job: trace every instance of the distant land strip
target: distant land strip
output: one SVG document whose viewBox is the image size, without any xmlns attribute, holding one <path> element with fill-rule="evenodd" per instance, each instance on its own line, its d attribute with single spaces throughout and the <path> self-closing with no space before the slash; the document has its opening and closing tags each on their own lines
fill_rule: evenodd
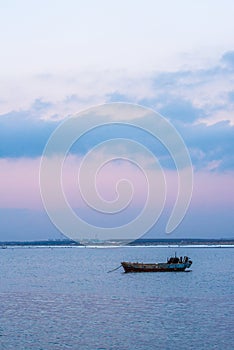
<svg viewBox="0 0 234 350">
<path fill-rule="evenodd" d="M 69 239 L 53 240 L 47 239 L 49 240 L 25 241 L 0 241 L 0 247 L 3 248 L 10 246 L 103 246 L 117 246 L 121 245 L 136 246 L 157 246 L 166 245 L 164 246 L 173 245 L 179 246 L 194 245 L 234 245 L 234 238 L 232 239 L 178 239 L 146 239 L 138 239 L 134 241 L 130 242 L 127 240 L 110 240 L 106 241 L 96 240 L 90 240 L 78 242 Z"/>
</svg>

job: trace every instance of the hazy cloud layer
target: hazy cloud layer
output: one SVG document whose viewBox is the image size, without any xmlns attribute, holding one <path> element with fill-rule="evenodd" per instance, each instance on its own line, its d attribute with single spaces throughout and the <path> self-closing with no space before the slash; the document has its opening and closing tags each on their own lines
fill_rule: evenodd
<svg viewBox="0 0 234 350">
<path fill-rule="evenodd" d="M 195 107 L 189 102 L 180 100 L 176 100 L 162 107 L 163 115 L 167 115 L 184 140 L 189 150 L 195 169 L 205 169 L 213 171 L 218 170 L 234 170 L 234 156 L 233 152 L 234 144 L 234 126 L 227 121 L 222 121 L 209 125 L 200 120 L 202 110 Z M 1 141 L 0 152 L 0 158 L 38 157 L 42 155 L 43 150 L 50 136 L 55 129 L 62 121 L 52 120 L 54 119 L 45 120 L 40 118 L 41 114 L 51 104 L 36 100 L 30 110 L 24 111 L 12 112 L 6 115 L 0 116 L 0 137 Z M 107 125 L 96 129 L 86 134 L 74 144 L 70 151 L 75 154 L 83 155 L 98 143 L 112 139 L 128 138 L 136 141 L 144 145 L 154 153 L 158 157 L 161 164 L 168 168 L 172 168 L 173 164 L 167 150 L 163 147 L 161 143 L 154 138 L 149 134 L 139 129 L 125 126 Z M 153 116 L 149 117 L 142 117 L 143 125 L 147 126 L 153 125 L 155 121 Z M 90 120 L 96 116 L 91 115 L 80 119 L 80 126 L 88 126 Z M 129 152 L 134 152 L 134 149 L 126 149 L 126 154 Z M 107 153 L 112 151 L 109 147 Z M 103 116 L 103 122 L 107 121 Z M 119 120 L 117 114 L 115 119 Z M 119 143 L 121 147 L 121 141 Z"/>
<path fill-rule="evenodd" d="M 179 119 L 190 122 L 196 120 L 200 120 L 207 124 L 213 124 L 219 121 L 227 120 L 234 124 L 234 107 L 233 98 L 234 84 L 233 51 L 225 52 L 216 65 L 191 70 L 187 69 L 170 72 L 152 70 L 146 73 L 132 72 L 126 70 L 78 71 L 63 73 L 49 73 L 33 75 L 26 75 L 22 78 L 17 76 L 13 79 L 2 77 L 2 83 L 0 87 L 0 116 L 14 112 L 26 111 L 43 119 L 62 119 L 83 109 L 98 104 L 108 102 L 123 102 L 138 103 L 152 108 L 173 120 Z"/>
</svg>

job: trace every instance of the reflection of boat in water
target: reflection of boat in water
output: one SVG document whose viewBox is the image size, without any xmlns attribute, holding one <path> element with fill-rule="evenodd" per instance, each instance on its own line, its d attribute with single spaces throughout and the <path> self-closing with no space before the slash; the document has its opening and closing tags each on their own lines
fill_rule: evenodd
<svg viewBox="0 0 234 350">
<path fill-rule="evenodd" d="M 121 264 L 124 269 L 125 273 L 132 272 L 165 272 L 184 271 L 192 265 L 192 261 L 186 256 L 182 257 L 182 255 L 180 258 L 175 255 L 175 256 L 168 259 L 166 263 L 150 263 L 128 262 L 121 262 Z"/>
</svg>

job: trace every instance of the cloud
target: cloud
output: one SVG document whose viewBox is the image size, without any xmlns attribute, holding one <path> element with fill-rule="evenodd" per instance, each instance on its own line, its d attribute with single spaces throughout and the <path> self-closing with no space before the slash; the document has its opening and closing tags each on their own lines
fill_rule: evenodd
<svg viewBox="0 0 234 350">
<path fill-rule="evenodd" d="M 42 103 L 41 101 L 37 100 L 30 110 L 24 111 L 12 112 L 8 114 L 0 116 L 0 140 L 1 138 L 0 155 L 1 158 L 13 157 L 36 157 L 41 155 L 48 139 L 52 132 L 58 124 L 58 122 L 50 120 L 51 121 L 45 121 L 38 118 L 42 109 L 46 108 L 47 104 Z"/>
<path fill-rule="evenodd" d="M 234 71 L 229 68 L 232 61 L 233 52 L 226 52 L 214 66 L 204 67 L 199 69 L 187 70 L 180 70 L 173 72 L 152 72 L 151 77 L 151 93 L 140 100 L 143 105 L 149 106 L 162 113 L 166 113 L 167 118 L 179 119 L 182 111 L 182 115 L 187 114 L 186 121 L 200 120 L 204 123 L 213 124 L 220 121 L 227 120 L 234 124 L 234 109 L 233 100 L 230 101 L 231 94 L 234 88 L 233 83 L 234 75 Z M 224 64 L 224 57 L 226 57 L 225 61 L 228 60 L 229 64 Z"/>
<path fill-rule="evenodd" d="M 34 75 L 16 76 L 15 79 L 3 77 L 0 92 L 1 97 L 0 106 L 0 114 L 7 114 L 13 111 L 30 111 L 34 105 L 34 113 L 40 114 L 41 119 L 62 119 L 81 110 L 97 104 L 108 102 L 127 102 L 138 103 L 153 108 L 157 111 L 165 112 L 168 118 L 181 118 L 178 112 L 186 110 L 187 116 L 191 121 L 197 118 L 209 124 L 224 120 L 234 123 L 234 107 L 230 100 L 230 95 L 233 90 L 234 71 L 230 68 L 232 63 L 233 50 L 225 53 L 215 64 L 196 69 L 181 69 L 174 71 L 159 71 L 135 72 L 124 70 L 87 70 L 53 74 L 48 72 Z"/>
<path fill-rule="evenodd" d="M 193 165 L 198 169 L 204 169 L 211 163 L 209 162 L 218 161 L 218 165 L 216 169 L 220 171 L 234 169 L 234 156 L 233 152 L 234 142 L 234 126 L 232 126 L 227 122 L 220 122 L 213 125 L 208 126 L 205 124 L 196 124 L 190 125 L 176 124 L 179 131 L 184 139 L 187 146 L 190 151 L 192 159 Z"/>
<path fill-rule="evenodd" d="M 118 89 L 110 95 L 110 101 L 126 101 L 126 99 L 130 102 L 142 104 L 162 113 L 171 120 L 181 120 L 191 122 L 197 120 L 209 125 L 226 120 L 234 125 L 234 105 L 232 99 L 234 72 L 230 67 L 232 60 L 233 52 L 226 52 L 215 65 L 192 70 L 187 69 L 170 72 L 156 72 L 152 71 L 151 74 L 146 75 L 135 81 L 135 85 L 131 83 L 131 89 L 129 89 L 129 80 L 127 91 L 123 89 Z M 138 89 L 141 85 L 141 90 Z"/>
<path fill-rule="evenodd" d="M 193 164 L 196 169 L 209 169 L 215 171 L 230 170 L 234 168 L 234 157 L 233 153 L 234 143 L 234 126 L 230 125 L 227 121 L 209 125 L 197 121 L 201 111 L 187 102 L 179 100 L 167 105 L 164 110 L 164 115 L 169 116 L 174 127 L 178 130 L 185 142 L 191 154 Z M 54 120 L 43 120 L 38 117 L 39 112 L 50 105 L 39 100 L 37 100 L 32 106 L 31 110 L 27 111 L 13 112 L 7 115 L 0 117 L 0 131 L 1 143 L 0 154 L 1 158 L 40 157 L 50 136 L 55 129 L 61 122 Z M 78 154 L 82 156 L 98 144 L 110 140 L 119 140 L 119 146 L 124 147 L 120 139 L 129 139 L 143 145 L 153 153 L 159 160 L 161 165 L 170 169 L 175 167 L 170 155 L 166 148 L 162 145 L 160 141 L 142 129 L 134 127 L 130 125 L 107 124 L 88 131 L 95 117 L 99 124 L 120 121 L 118 109 L 113 109 L 110 104 L 108 116 L 102 115 L 95 116 L 92 111 L 86 112 L 84 116 L 79 119 L 77 130 L 69 130 L 76 134 L 80 130 L 85 130 L 85 134 L 75 142 L 69 151 L 73 154 Z M 150 109 L 148 115 L 139 116 L 142 126 L 150 128 L 155 124 L 155 116 L 150 114 Z M 126 155 L 136 153 L 136 149 L 133 144 L 125 149 Z M 117 150 L 109 145 L 106 149 L 107 153 L 116 155 Z M 130 109 L 131 105 L 126 105 L 126 115 L 130 118 Z M 137 157 L 141 157 L 140 153 Z"/>
<path fill-rule="evenodd" d="M 222 57 L 222 62 L 227 65 L 228 68 L 233 69 L 234 69 L 234 51 L 227 51 L 229 52 L 225 52 Z"/>
<path fill-rule="evenodd" d="M 202 117 L 203 112 L 202 109 L 201 109 L 194 107 L 190 101 L 182 100 L 184 99 L 172 99 L 160 109 L 160 113 L 164 116 L 170 119 L 173 123 L 174 120 L 176 124 L 177 121 L 182 121 L 188 123 L 190 123 Z"/>
<path fill-rule="evenodd" d="M 234 103 L 234 89 L 232 92 L 231 90 L 228 94 L 229 101 L 230 103 Z"/>
<path fill-rule="evenodd" d="M 49 137 L 58 125 L 70 115 L 75 114 L 84 107 L 89 107 L 96 103 L 117 101 L 138 103 L 156 110 L 171 121 L 181 134 L 192 155 L 193 163 L 197 169 L 208 168 L 215 170 L 227 170 L 233 168 L 233 151 L 234 99 L 233 94 L 234 88 L 233 84 L 234 74 L 230 67 L 233 61 L 233 51 L 227 51 L 215 65 L 207 68 L 190 70 L 180 70 L 172 72 L 150 72 L 143 74 L 130 74 L 122 71 L 90 72 L 58 75 L 46 73 L 35 76 L 28 80 L 18 90 L 18 100 L 25 103 L 21 107 L 4 114 L 0 115 L 0 136 L 1 140 L 0 157 L 35 157 L 40 156 Z M 170 168 L 172 164 L 168 153 L 162 145 L 135 128 L 134 132 L 128 128 L 108 126 L 89 134 L 87 138 L 83 138 L 83 142 L 73 146 L 72 152 L 83 154 L 93 147 L 97 142 L 101 142 L 110 138 L 127 137 L 143 143 L 159 157 L 163 165 Z M 6 89 L 1 91 L 2 95 L 0 103 L 3 111 L 5 105 L 10 103 L 5 94 L 7 87 L 6 82 Z M 87 115 L 85 120 L 80 120 L 81 126 L 85 127 L 89 122 Z M 110 109 L 111 120 L 119 121 L 118 114 L 113 115 Z M 145 120 L 145 123 L 154 123 L 153 119 Z M 9 96 L 14 99 L 9 89 Z M 103 123 L 106 120 L 103 114 Z"/>
<path fill-rule="evenodd" d="M 130 100 L 128 96 L 122 93 L 120 93 L 116 91 L 117 92 L 110 93 L 112 94 L 107 94 L 106 98 L 106 102 L 110 103 L 115 102 L 120 102 L 118 101 L 129 103 L 129 102 L 133 103 L 135 102 Z"/>
</svg>

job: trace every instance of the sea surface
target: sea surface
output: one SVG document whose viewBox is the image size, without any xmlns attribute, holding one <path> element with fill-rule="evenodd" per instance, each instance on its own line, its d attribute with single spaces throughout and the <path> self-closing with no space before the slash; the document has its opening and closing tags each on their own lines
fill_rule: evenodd
<svg viewBox="0 0 234 350">
<path fill-rule="evenodd" d="M 146 247 L 92 248 L 69 247 L 14 247 L 0 250 L 0 349 L 11 349 L 18 350 L 29 349 L 54 350 L 58 349 L 97 350 L 106 349 L 135 350 L 166 349 L 221 349 L 234 349 L 234 289 L 233 266 L 234 248 Z M 107 272 L 119 266 L 122 260 L 147 262 L 164 261 L 176 251 L 178 256 L 187 255 L 194 261 L 190 272 L 123 274 L 122 268 L 109 273 Z"/>
</svg>

